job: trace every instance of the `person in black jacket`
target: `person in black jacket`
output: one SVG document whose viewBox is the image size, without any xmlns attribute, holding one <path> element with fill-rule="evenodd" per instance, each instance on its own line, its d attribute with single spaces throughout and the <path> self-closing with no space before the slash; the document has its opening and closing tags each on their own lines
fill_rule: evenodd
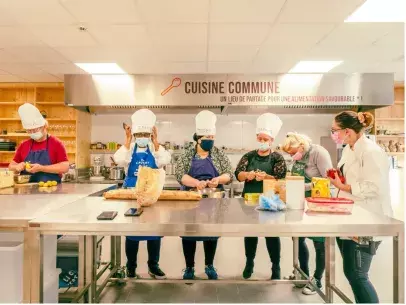
<svg viewBox="0 0 406 305">
<path fill-rule="evenodd" d="M 287 170 L 285 161 L 282 155 L 271 150 L 271 146 L 282 125 L 280 118 L 274 114 L 269 113 L 265 113 L 258 118 L 256 131 L 258 144 L 258 149 L 245 154 L 239 162 L 235 171 L 235 175 L 240 182 L 244 182 L 243 196 L 248 193 L 263 193 L 263 179 L 281 179 L 285 178 Z M 266 237 L 266 244 L 272 264 L 272 274 L 271 279 L 276 280 L 281 279 L 280 260 L 280 256 L 281 246 L 279 237 Z M 245 237 L 245 245 L 246 265 L 243 274 L 244 279 L 249 279 L 253 273 L 254 263 L 258 241 L 258 237 Z"/>
</svg>

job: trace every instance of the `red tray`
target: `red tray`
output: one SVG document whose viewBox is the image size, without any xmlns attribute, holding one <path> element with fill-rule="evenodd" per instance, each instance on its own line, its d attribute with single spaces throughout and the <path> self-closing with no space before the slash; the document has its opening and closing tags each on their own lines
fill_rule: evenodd
<svg viewBox="0 0 406 305">
<path fill-rule="evenodd" d="M 329 198 L 311 197 L 307 197 L 306 199 L 308 202 L 320 204 L 354 204 L 354 201 L 350 199 L 346 198 Z"/>
</svg>

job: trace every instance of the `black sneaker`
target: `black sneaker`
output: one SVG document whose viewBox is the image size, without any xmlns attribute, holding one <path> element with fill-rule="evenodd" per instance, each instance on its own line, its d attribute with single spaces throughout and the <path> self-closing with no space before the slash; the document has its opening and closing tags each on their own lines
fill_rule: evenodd
<svg viewBox="0 0 406 305">
<path fill-rule="evenodd" d="M 251 278 L 252 275 L 254 270 L 254 263 L 252 262 L 247 262 L 244 269 L 243 273 L 243 277 L 244 279 L 248 279 Z"/>
<path fill-rule="evenodd" d="M 317 293 L 317 292 L 312 285 L 308 284 L 307 284 L 302 291 L 303 294 L 306 295 L 313 295 Z M 322 286 L 321 281 L 315 278 L 311 278 L 312 283 L 318 287 L 320 289 L 322 289 Z"/>
<path fill-rule="evenodd" d="M 271 280 L 280 280 L 281 278 L 281 270 L 279 266 L 279 265 L 277 266 L 273 266 L 272 269 L 272 273 Z"/>
<path fill-rule="evenodd" d="M 127 277 L 130 278 L 138 278 L 138 275 L 136 273 L 136 269 L 134 268 L 127 268 Z"/>
<path fill-rule="evenodd" d="M 166 275 L 165 274 L 159 267 L 160 266 L 149 267 L 149 275 L 154 278 L 157 279 L 161 280 L 162 279 L 166 279 Z"/>
</svg>

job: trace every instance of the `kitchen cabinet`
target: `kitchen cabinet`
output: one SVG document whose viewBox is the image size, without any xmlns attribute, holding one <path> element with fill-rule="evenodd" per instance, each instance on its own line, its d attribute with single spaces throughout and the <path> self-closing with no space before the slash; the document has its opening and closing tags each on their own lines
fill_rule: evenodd
<svg viewBox="0 0 406 305">
<path fill-rule="evenodd" d="M 404 83 L 395 84 L 394 93 L 394 103 L 392 106 L 381 108 L 376 110 L 376 121 L 375 125 L 376 131 L 377 141 L 380 145 L 384 145 L 388 150 L 390 145 L 392 151 L 388 151 L 388 155 L 396 157 L 402 165 L 404 161 L 404 151 L 405 137 L 404 133 L 405 113 L 405 102 Z"/>
<path fill-rule="evenodd" d="M 90 165 L 89 147 L 90 143 L 91 118 L 89 113 L 85 113 L 65 105 L 64 100 L 64 83 L 2 83 L 0 86 L 0 139 L 15 142 L 19 144 L 24 140 L 28 138 L 28 134 L 25 133 L 18 115 L 18 107 L 25 103 L 31 103 L 37 107 L 45 117 L 49 125 L 48 129 L 49 133 L 58 137 L 65 144 L 70 164 L 75 163 L 77 167 L 84 167 Z M 5 166 L 9 163 L 16 151 L 0 151 L 0 165 Z"/>
</svg>

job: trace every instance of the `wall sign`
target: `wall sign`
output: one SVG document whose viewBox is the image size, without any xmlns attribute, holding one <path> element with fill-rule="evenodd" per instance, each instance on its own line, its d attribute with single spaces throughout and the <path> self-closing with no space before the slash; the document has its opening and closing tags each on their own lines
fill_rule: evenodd
<svg viewBox="0 0 406 305">
<path fill-rule="evenodd" d="M 65 75 L 65 102 L 77 106 L 120 106 L 125 105 L 148 106 L 232 106 L 261 105 L 265 106 L 308 105 L 389 105 L 393 103 L 394 76 L 390 73 L 378 74 L 330 74 L 282 74 L 260 75 L 223 75 L 219 74 L 197 75 L 150 75 Z"/>
</svg>

